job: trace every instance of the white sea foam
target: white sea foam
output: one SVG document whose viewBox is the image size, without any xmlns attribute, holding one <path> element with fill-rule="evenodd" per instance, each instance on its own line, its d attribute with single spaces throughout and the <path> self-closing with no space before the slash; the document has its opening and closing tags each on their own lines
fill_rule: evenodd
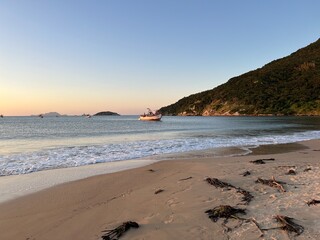
<svg viewBox="0 0 320 240">
<path fill-rule="evenodd" d="M 225 147 L 238 147 L 255 146 L 271 144 L 281 144 L 316 139 L 320 139 L 320 131 L 306 131 L 304 132 L 298 132 L 291 134 L 283 134 L 273 135 L 230 137 L 225 136 L 213 137 L 205 136 L 196 137 L 173 139 L 145 140 L 124 142 L 90 146 L 63 147 L 46 150 L 16 154 L 0 156 L 0 176 L 16 175 L 29 173 L 51 169 L 64 168 L 94 164 L 127 160 L 140 158 L 150 156 L 171 153 L 177 153 Z"/>
</svg>

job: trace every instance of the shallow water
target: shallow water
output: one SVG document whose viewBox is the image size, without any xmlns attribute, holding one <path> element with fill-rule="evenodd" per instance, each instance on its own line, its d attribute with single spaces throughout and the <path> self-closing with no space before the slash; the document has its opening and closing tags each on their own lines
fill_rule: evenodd
<svg viewBox="0 0 320 240">
<path fill-rule="evenodd" d="M 152 156 L 159 156 L 170 153 L 178 153 L 201 150 L 207 150 L 228 155 L 231 151 L 221 151 L 221 148 L 229 147 L 238 149 L 235 154 L 245 154 L 250 153 L 252 148 L 262 145 L 285 143 L 289 143 L 313 139 L 320 139 L 320 117 L 163 117 L 162 122 L 150 122 L 138 121 L 138 116 L 107 116 L 90 118 L 76 117 L 6 117 L 0 120 L 0 176 L 22 174 L 49 169 L 62 168 L 108 162 L 135 159 Z"/>
</svg>

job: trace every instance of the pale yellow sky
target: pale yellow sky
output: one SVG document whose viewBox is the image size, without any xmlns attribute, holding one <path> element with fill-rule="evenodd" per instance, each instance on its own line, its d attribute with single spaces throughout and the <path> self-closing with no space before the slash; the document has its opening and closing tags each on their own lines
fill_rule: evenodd
<svg viewBox="0 0 320 240">
<path fill-rule="evenodd" d="M 26 86 L 10 86 L 2 84 L 0 91 L 0 114 L 11 116 L 27 116 L 27 115 L 44 113 L 53 111 L 61 114 L 76 115 L 87 113 L 93 114 L 100 111 L 113 111 L 122 114 L 140 114 L 148 107 L 156 109 L 161 108 L 161 93 L 150 92 L 142 93 L 138 95 L 134 92 L 130 92 L 130 88 L 124 89 L 120 89 L 113 88 L 112 91 L 102 88 L 92 88 L 82 89 L 74 87 L 63 88 L 55 87 L 48 88 L 40 87 L 31 88 Z"/>
</svg>

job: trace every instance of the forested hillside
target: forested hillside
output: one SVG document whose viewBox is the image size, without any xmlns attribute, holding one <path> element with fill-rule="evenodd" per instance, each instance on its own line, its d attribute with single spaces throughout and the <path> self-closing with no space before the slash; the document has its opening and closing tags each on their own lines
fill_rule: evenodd
<svg viewBox="0 0 320 240">
<path fill-rule="evenodd" d="M 270 115 L 320 115 L 320 39 L 315 42 L 297 51 L 286 57 L 273 61 L 258 69 L 230 79 L 228 82 L 210 90 L 188 96 L 171 105 L 161 108 L 160 112 L 165 115 Z"/>
</svg>

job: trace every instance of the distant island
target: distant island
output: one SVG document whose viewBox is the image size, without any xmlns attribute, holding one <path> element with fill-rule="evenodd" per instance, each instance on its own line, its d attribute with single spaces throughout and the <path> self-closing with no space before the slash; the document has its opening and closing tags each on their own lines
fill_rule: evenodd
<svg viewBox="0 0 320 240">
<path fill-rule="evenodd" d="M 104 112 L 99 112 L 93 115 L 94 116 L 120 116 L 120 114 L 114 112 L 108 111 L 102 111 Z"/>
<path fill-rule="evenodd" d="M 33 117 L 42 117 L 40 118 L 47 117 L 66 117 L 70 115 L 63 114 L 65 115 L 60 114 L 57 112 L 47 112 L 49 113 L 44 113 L 33 115 L 30 116 Z M 120 114 L 114 112 L 108 111 L 103 111 L 95 114 L 92 116 L 120 116 Z M 76 117 L 77 116 L 91 117 L 91 115 L 89 114 L 84 114 L 80 115 L 72 115 Z"/>
<path fill-rule="evenodd" d="M 317 41 L 295 52 L 288 56 L 271 62 L 260 68 L 232 78 L 227 82 L 215 88 L 188 96 L 181 99 L 175 103 L 158 110 L 164 115 L 195 116 L 215 116 L 268 115 L 315 115 L 320 116 L 320 38 Z"/>
<path fill-rule="evenodd" d="M 34 115 L 30 115 L 33 117 L 40 117 L 38 116 L 47 117 L 63 117 L 68 115 L 62 115 L 57 112 L 49 112 L 47 113 L 40 114 Z"/>
</svg>

